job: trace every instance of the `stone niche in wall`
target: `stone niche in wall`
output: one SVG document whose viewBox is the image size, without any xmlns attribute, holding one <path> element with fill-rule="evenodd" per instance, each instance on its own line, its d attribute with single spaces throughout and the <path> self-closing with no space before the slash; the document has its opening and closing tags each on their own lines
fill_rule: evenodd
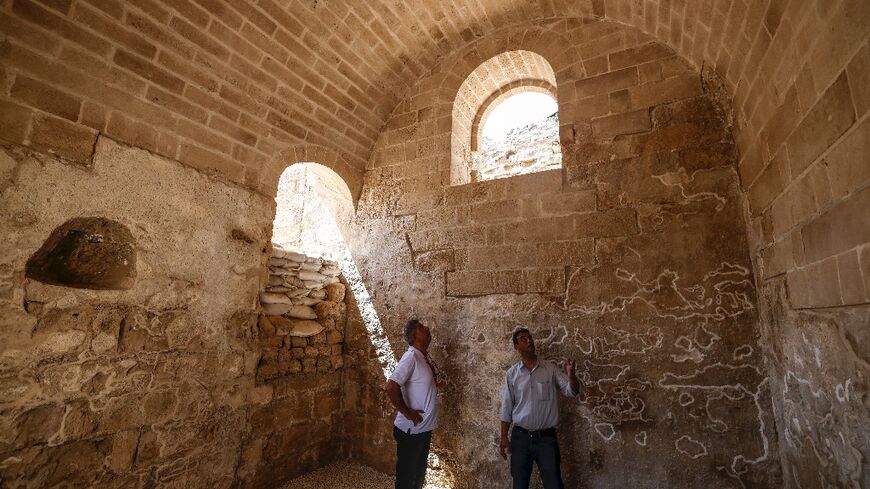
<svg viewBox="0 0 870 489">
<path fill-rule="evenodd" d="M 257 368 L 257 381 L 262 382 L 289 375 L 336 371 L 343 366 L 344 329 L 347 313 L 345 302 L 345 287 L 340 278 L 341 271 L 337 262 L 319 257 L 314 257 L 295 251 L 275 246 L 269 261 L 269 276 L 267 285 L 259 296 L 261 311 L 258 321 L 259 334 L 263 348 L 263 355 Z"/>
<path fill-rule="evenodd" d="M 136 253 L 134 240 L 130 231 L 123 225 L 113 220 L 96 217 L 81 217 L 68 220 L 52 231 L 46 241 L 26 263 L 25 272 L 27 278 L 49 284 L 76 288 L 106 290 L 125 290 L 133 287 L 136 275 Z"/>
</svg>

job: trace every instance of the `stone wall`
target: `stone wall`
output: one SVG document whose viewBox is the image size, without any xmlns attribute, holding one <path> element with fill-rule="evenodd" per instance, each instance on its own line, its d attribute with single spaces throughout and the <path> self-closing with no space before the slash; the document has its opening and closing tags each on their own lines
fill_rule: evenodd
<svg viewBox="0 0 870 489">
<path fill-rule="evenodd" d="M 582 401 L 562 401 L 561 439 L 567 487 L 779 487 L 781 482 L 775 426 L 761 340 L 730 121 L 714 86 L 666 47 L 629 28 L 603 22 L 564 22 L 526 24 L 483 39 L 440 64 L 391 115 L 407 125 L 394 129 L 389 121 L 370 162 L 359 208 L 361 237 L 352 245 L 398 357 L 404 350 L 399 329 L 407 317 L 419 317 L 433 328 L 433 356 L 445 371 L 444 417 L 433 443 L 458 489 L 509 485 L 508 467 L 498 455 L 498 409 L 504 370 L 518 359 L 509 342 L 510 330 L 519 325 L 531 326 L 545 354 L 553 359 L 577 358 L 584 394 Z M 547 58 L 556 74 L 564 169 L 451 187 L 449 124 L 437 122 L 450 117 L 454 91 L 469 72 L 504 48 L 510 38 L 512 48 L 534 51 Z M 381 401 L 381 440 L 388 447 L 389 405 Z M 379 459 L 376 454 L 360 453 L 362 459 Z M 391 130 L 412 136 L 397 139 Z"/>
<path fill-rule="evenodd" d="M 58 1 L 8 0 L 0 8 L 0 139 L 56 156 L 70 165 L 90 166 L 104 136 L 162 155 L 221 180 L 261 189 L 256 198 L 273 196 L 279 174 L 290 164 L 315 160 L 339 173 L 357 198 L 366 161 L 374 168 L 368 200 L 387 204 L 370 206 L 359 229 L 376 237 L 388 227 L 398 236 L 426 224 L 457 192 L 464 199 L 484 199 L 488 186 L 446 191 L 443 154 L 451 120 L 442 109 L 452 101 L 429 83 L 453 94 L 468 72 L 485 60 L 465 48 L 494 35 L 501 45 L 487 56 L 531 46 L 539 32 L 512 38 L 498 34 L 504 27 L 541 19 L 609 20 L 636 28 L 698 67 L 707 67 L 721 77 L 730 100 L 748 227 L 748 239 L 757 288 L 785 487 L 868 485 L 867 452 L 867 312 L 868 270 L 867 170 L 868 95 L 868 2 L 861 0 L 815 1 L 677 0 L 594 0 L 429 2 L 422 9 L 386 0 L 278 4 L 272 1 Z M 635 69 L 640 86 L 675 69 L 654 45 L 613 57 L 608 53 L 625 42 L 620 33 L 591 36 L 584 29 L 567 29 L 549 39 L 566 52 L 550 52 L 547 57 L 558 71 L 560 116 L 570 113 L 560 131 L 564 149 L 583 140 L 595 115 L 581 113 L 634 103 L 646 96 L 637 86 L 602 96 L 570 81 L 617 68 L 603 85 L 634 79 L 620 55 L 647 60 Z M 379 243 L 394 254 L 387 260 L 361 246 L 362 261 L 385 264 L 382 278 L 372 265 L 359 271 L 371 288 L 407 305 L 379 312 L 394 325 L 443 286 L 441 271 L 455 267 L 457 257 L 446 248 L 403 255 L 400 241 Z M 3 276 L 18 285 L 3 288 L 11 309 L 2 320 L 20 321 L 26 258 L 72 213 L 58 212 L 37 231 L 5 232 Z M 212 228 L 195 218 L 163 237 L 172 219 L 143 216 L 144 230 L 107 211 L 102 214 L 128 228 L 139 246 L 141 235 L 159 236 L 171 251 L 181 244 L 177 236 L 193 232 L 199 250 L 227 240 L 226 229 Z M 45 173 L 44 201 L 30 207 L 56 209 L 57 200 L 99 200 L 116 176 L 93 188 L 79 183 L 88 170 Z M 413 300 L 394 295 L 391 269 L 400 260 L 434 272 L 433 279 L 405 281 Z M 193 315 L 208 334 L 222 323 L 207 316 L 241 300 L 237 289 L 210 290 L 219 306 Z M 190 199 L 171 190 L 175 180 L 153 182 L 144 168 L 137 168 L 156 201 L 168 197 L 190 213 Z M 218 286 L 193 272 L 191 284 L 148 288 L 148 292 L 183 295 L 182 304 L 199 301 L 180 292 Z M 4 226 L 33 228 L 29 216 L 5 205 Z M 75 298 L 122 294 L 126 304 L 141 306 L 140 288 L 128 293 L 75 291 Z M 376 434 L 374 414 L 382 409 L 373 394 L 359 410 L 373 416 L 360 423 Z M 598 133 L 614 123 L 644 128 L 643 115 L 599 121 Z M 469 62 L 440 80 L 428 75 L 457 59 L 458 52 Z M 363 337 L 353 359 L 379 356 Z M 258 287 L 245 288 L 243 309 L 252 311 Z M 41 356 L 28 345 L 9 343 L 11 350 Z M 383 165 L 407 158 L 422 158 L 417 165 Z M 230 243 L 245 242 L 252 236 L 230 232 Z M 563 71 L 578 49 L 584 61 Z M 444 212 L 465 224 L 469 217 L 452 209 Z M 387 144 L 381 130 L 408 144 Z M 587 249 L 570 261 L 589 262 Z M 67 445 L 40 444 L 37 449 L 56 450 Z M 658 95 L 677 88 L 662 82 Z M 229 222 L 231 213 L 223 213 L 214 222 Z M 389 184 L 406 179 L 399 193 Z M 581 205 L 578 196 L 559 205 Z M 9 421 L 6 439 L 17 437 Z M 195 199 L 198 212 L 211 205 Z M 173 467 L 167 481 L 185 470 Z M 179 250 L 188 264 L 199 261 Z M 14 248 L 24 234 L 28 245 Z M 266 243 L 266 231 L 254 241 Z M 625 256 L 637 257 L 632 245 Z"/>
<path fill-rule="evenodd" d="M 264 285 L 272 207 L 271 197 L 216 181 L 172 161 L 100 137 L 90 167 L 70 165 L 52 155 L 33 153 L 19 147 L 5 147 L 0 155 L 0 233 L 8 239 L 0 261 L 2 296 L 0 300 L 0 383 L 3 393 L 0 397 L 0 479 L 5 487 L 273 487 L 285 480 L 345 456 L 342 446 L 341 371 L 331 371 L 259 382 L 256 375 L 266 335 L 257 328 L 256 295 Z M 57 226 L 82 216 L 112 220 L 129 231 L 135 257 L 135 274 L 115 290 L 50 285 L 25 276 L 25 265 Z"/>
</svg>

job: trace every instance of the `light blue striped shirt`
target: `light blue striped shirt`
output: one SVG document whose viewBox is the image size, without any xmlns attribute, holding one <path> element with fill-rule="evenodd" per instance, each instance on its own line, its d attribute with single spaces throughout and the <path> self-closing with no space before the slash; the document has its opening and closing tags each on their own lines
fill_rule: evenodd
<svg viewBox="0 0 870 489">
<path fill-rule="evenodd" d="M 558 392 L 560 391 L 566 396 L 573 397 L 579 394 L 572 391 L 568 375 L 551 362 L 539 359 L 537 364 L 531 371 L 520 361 L 509 368 L 506 373 L 503 389 L 500 417 L 501 421 L 513 424 L 529 430 L 538 430 L 556 427 L 558 423 Z"/>
</svg>

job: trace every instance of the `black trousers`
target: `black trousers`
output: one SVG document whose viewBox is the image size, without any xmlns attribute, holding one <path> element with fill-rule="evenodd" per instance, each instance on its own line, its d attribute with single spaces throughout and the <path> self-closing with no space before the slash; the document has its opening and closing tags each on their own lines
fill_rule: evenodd
<svg viewBox="0 0 870 489">
<path fill-rule="evenodd" d="M 564 485 L 561 477 L 560 462 L 560 453 L 555 431 L 545 434 L 532 434 L 526 431 L 514 427 L 510 440 L 511 456 L 511 474 L 513 478 L 513 489 L 528 489 L 534 463 L 538 465 L 538 469 L 545 489 L 563 489 Z"/>
<path fill-rule="evenodd" d="M 418 434 L 410 434 L 402 431 L 393 426 L 393 434 L 396 441 L 397 455 L 395 489 L 421 489 L 424 483 L 432 434 L 432 431 Z"/>
</svg>

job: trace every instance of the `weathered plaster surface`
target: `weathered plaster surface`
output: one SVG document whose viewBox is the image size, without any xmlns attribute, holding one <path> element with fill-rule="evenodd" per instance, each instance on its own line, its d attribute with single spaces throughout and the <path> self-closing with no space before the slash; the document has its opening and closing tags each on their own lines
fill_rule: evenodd
<svg viewBox="0 0 870 489">
<path fill-rule="evenodd" d="M 0 387 L 0 475 L 3 487 L 269 487 L 343 456 L 339 440 L 341 371 L 281 378 L 269 383 L 258 383 L 254 372 L 271 339 L 256 329 L 256 298 L 264 277 L 274 207 L 269 197 L 217 181 L 177 163 L 100 138 L 90 167 L 67 166 L 54 157 L 6 147 L 0 155 L 2 179 L 0 206 L 0 235 L 5 236 L 0 259 Z M 42 284 L 24 277 L 24 264 L 58 224 L 82 215 L 114 219 L 132 232 L 137 252 L 135 284 L 129 290 L 95 291 Z"/>
<path fill-rule="evenodd" d="M 764 282 L 761 299 L 763 324 L 767 336 L 775 340 L 769 353 L 769 372 L 778 424 L 784 477 L 787 487 L 803 488 L 822 487 L 864 488 L 870 486 L 870 431 L 865 420 L 870 407 L 868 392 L 868 377 L 870 373 L 870 309 L 865 306 L 818 310 L 797 310 L 790 308 L 784 282 L 780 279 Z"/>
</svg>

